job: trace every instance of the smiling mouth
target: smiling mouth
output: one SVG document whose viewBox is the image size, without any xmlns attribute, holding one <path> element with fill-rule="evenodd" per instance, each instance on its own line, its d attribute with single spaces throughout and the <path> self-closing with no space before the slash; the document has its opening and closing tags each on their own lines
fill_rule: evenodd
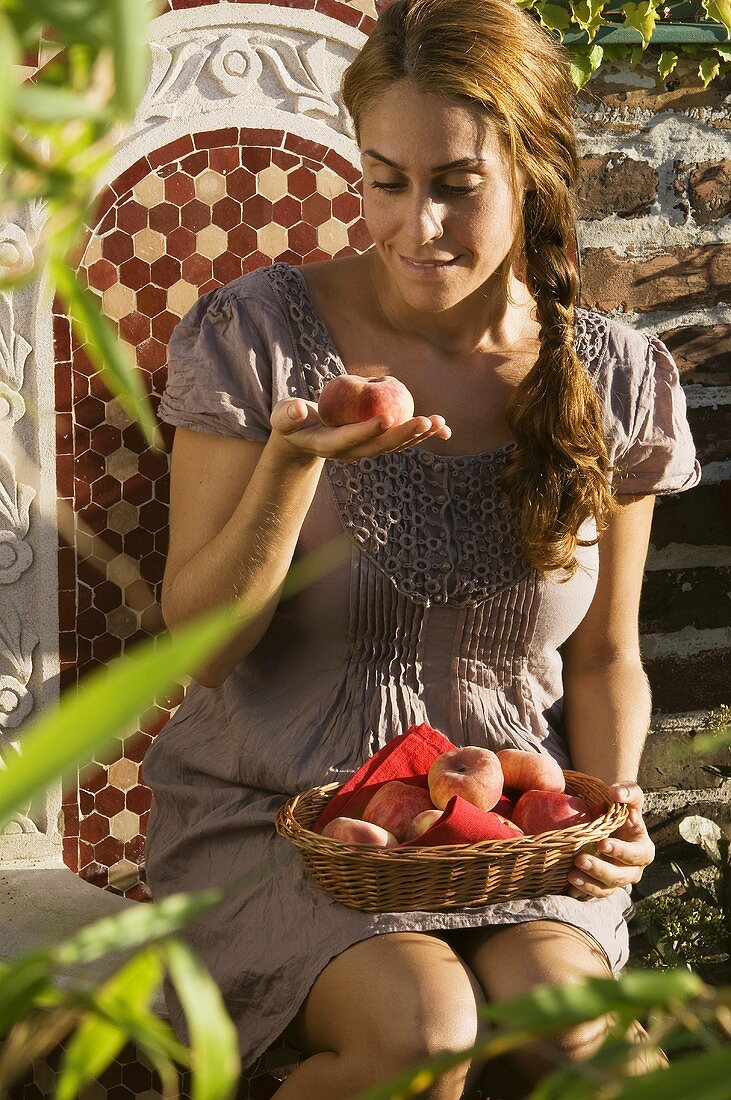
<svg viewBox="0 0 731 1100">
<path fill-rule="evenodd" d="M 446 259 L 446 260 L 423 261 L 415 260 L 407 257 L 401 256 L 402 261 L 403 261 L 411 266 L 421 268 L 435 268 L 447 266 L 453 262 L 455 258 Z"/>
</svg>

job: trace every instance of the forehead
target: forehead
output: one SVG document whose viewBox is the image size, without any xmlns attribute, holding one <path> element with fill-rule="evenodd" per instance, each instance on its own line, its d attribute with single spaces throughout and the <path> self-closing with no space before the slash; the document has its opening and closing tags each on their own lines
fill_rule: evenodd
<svg viewBox="0 0 731 1100">
<path fill-rule="evenodd" d="M 374 149 L 395 163 L 411 168 L 447 163 L 465 157 L 483 157 L 498 165 L 506 164 L 506 152 L 495 123 L 481 105 L 418 90 L 409 82 L 401 81 L 387 87 L 371 104 L 360 120 L 360 149 Z"/>
</svg>

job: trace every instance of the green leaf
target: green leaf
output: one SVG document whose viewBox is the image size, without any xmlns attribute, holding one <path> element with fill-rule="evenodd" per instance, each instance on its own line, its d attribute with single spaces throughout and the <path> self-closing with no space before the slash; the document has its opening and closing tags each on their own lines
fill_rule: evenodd
<svg viewBox="0 0 731 1100">
<path fill-rule="evenodd" d="M 242 617 L 234 605 L 217 610 L 182 627 L 173 637 L 162 635 L 135 647 L 132 653 L 90 673 L 75 694 L 63 696 L 57 709 L 47 711 L 24 733 L 22 752 L 3 772 L 0 787 L 0 823 L 8 820 L 11 814 L 58 777 L 68 776 L 79 763 L 87 762 L 94 750 L 115 735 L 124 735 L 142 712 L 161 694 L 173 687 L 182 676 L 195 673 L 241 625 Z"/>
<path fill-rule="evenodd" d="M 112 24 L 112 44 L 115 74 L 115 87 L 113 101 L 123 118 L 131 120 L 146 88 L 149 65 L 149 48 L 147 44 L 148 25 L 150 6 L 149 0 L 107 0 Z"/>
<path fill-rule="evenodd" d="M 14 97 L 16 110 L 30 119 L 47 123 L 62 123 L 70 120 L 91 119 L 101 122 L 109 121 L 109 111 L 81 96 L 63 88 L 56 88 L 40 85 L 26 84 L 17 89 Z"/>
<path fill-rule="evenodd" d="M 637 3 L 625 3 L 623 7 L 625 18 L 624 26 L 638 30 L 642 36 L 644 49 L 649 45 L 655 25 L 659 18 L 658 10 L 661 0 L 641 0 Z"/>
<path fill-rule="evenodd" d="M 602 47 L 598 45 L 591 46 L 587 45 L 574 47 L 571 51 L 570 69 L 572 81 L 577 89 L 581 89 L 600 66 L 604 52 Z"/>
<path fill-rule="evenodd" d="M 702 60 L 698 70 L 698 75 L 702 78 L 704 89 L 718 75 L 720 67 L 719 58 L 709 55 Z"/>
<path fill-rule="evenodd" d="M 658 73 L 664 81 L 675 68 L 679 58 L 678 54 L 671 50 L 663 50 L 658 59 Z"/>
<path fill-rule="evenodd" d="M 52 954 L 44 950 L 31 953 L 11 963 L 0 963 L 0 1036 L 4 1035 L 10 1026 L 17 1020 L 22 1018 L 32 1006 L 36 997 L 50 986 L 52 970 Z"/>
<path fill-rule="evenodd" d="M 539 5 L 536 9 L 539 14 L 541 24 L 549 29 L 558 31 L 562 40 L 564 31 L 569 29 L 571 22 L 570 16 L 566 8 L 557 4 L 546 2 Z"/>
<path fill-rule="evenodd" d="M 87 344 L 86 350 L 92 362 L 103 374 L 108 387 L 112 393 L 118 396 L 130 415 L 138 422 L 149 444 L 161 449 L 162 445 L 154 416 L 144 390 L 140 375 L 133 366 L 130 353 L 118 340 L 111 324 L 100 312 L 98 302 L 93 293 L 79 283 L 75 273 L 65 264 L 54 258 L 51 262 L 51 274 L 75 327 Z"/>
<path fill-rule="evenodd" d="M 17 64 L 20 50 L 18 41 L 12 25 L 4 12 L 0 8 L 0 73 L 4 74 L 0 82 L 0 165 L 5 165 L 8 155 L 7 131 L 12 119 L 12 101 L 14 90 L 14 81 L 10 75 L 13 71 L 13 66 Z"/>
<path fill-rule="evenodd" d="M 702 0 L 702 5 L 707 14 L 708 18 L 723 23 L 730 35 L 731 33 L 731 0 Z"/>
<path fill-rule="evenodd" d="M 589 43 L 593 41 L 600 27 L 607 25 L 601 13 L 606 0 L 570 0 L 570 6 L 574 20 L 587 34 Z"/>
<path fill-rule="evenodd" d="M 154 993 L 162 981 L 163 970 L 159 953 L 156 949 L 149 949 L 139 954 L 124 966 L 93 995 L 92 1002 L 110 1015 L 100 1016 L 92 1009 L 82 1020 L 67 1046 L 57 1087 L 56 1100 L 76 1100 L 84 1086 L 102 1073 L 125 1045 L 128 1038 L 126 1029 L 110 1019 L 117 1005 L 134 1013 L 147 1009 Z"/>
<path fill-rule="evenodd" d="M 226 1011 L 220 991 L 209 974 L 190 951 L 180 941 L 170 940 L 162 946 L 172 982 L 185 1012 L 191 1046 L 192 1100 L 226 1100 L 234 1095 L 240 1072 L 237 1031 Z"/>
<path fill-rule="evenodd" d="M 730 1092 L 731 1072 L 731 1048 L 711 1050 L 681 1059 L 675 1058 L 669 1067 L 637 1077 L 626 1077 L 612 1093 L 613 1100 L 691 1100 L 728 1100 Z"/>
</svg>

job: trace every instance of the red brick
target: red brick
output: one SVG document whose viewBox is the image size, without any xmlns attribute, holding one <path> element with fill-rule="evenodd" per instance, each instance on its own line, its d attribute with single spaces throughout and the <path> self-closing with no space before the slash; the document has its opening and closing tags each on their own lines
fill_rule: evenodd
<svg viewBox="0 0 731 1100">
<path fill-rule="evenodd" d="M 582 257 L 582 305 L 608 312 L 619 310 L 658 310 L 673 311 L 686 310 L 692 306 L 716 306 L 728 299 L 728 288 L 731 283 L 731 244 L 710 244 L 686 249 L 678 248 L 642 261 L 619 256 L 610 248 L 592 249 L 585 251 Z"/>
<path fill-rule="evenodd" d="M 644 667 L 649 679 L 652 691 L 653 709 L 655 713 L 670 714 L 696 710 L 710 710 L 728 702 L 728 686 L 731 681 L 731 650 L 726 649 L 679 656 L 670 656 L 644 661 Z"/>
</svg>

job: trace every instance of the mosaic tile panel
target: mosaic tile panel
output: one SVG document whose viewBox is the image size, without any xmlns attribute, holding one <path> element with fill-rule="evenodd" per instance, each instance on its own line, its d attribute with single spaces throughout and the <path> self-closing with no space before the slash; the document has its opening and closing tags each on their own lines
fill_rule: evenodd
<svg viewBox="0 0 731 1100">
<path fill-rule="evenodd" d="M 200 295 L 274 259 L 300 264 L 361 251 L 371 243 L 362 219 L 358 170 L 329 149 L 282 131 L 228 128 L 180 138 L 132 165 L 99 196 L 94 227 L 84 245 L 79 269 L 124 340 L 134 351 L 141 378 L 156 410 L 166 380 L 166 346 L 175 325 Z M 54 319 L 56 357 L 58 497 L 76 518 L 75 544 L 59 546 L 59 590 L 61 681 L 65 689 L 87 673 L 161 631 L 159 600 L 167 547 L 168 455 L 151 451 L 117 399 L 111 397 L 57 304 Z M 147 748 L 182 699 L 182 689 L 158 700 L 114 752 L 85 769 L 64 798 L 64 858 L 70 867 L 90 882 L 137 900 L 148 899 L 143 863 L 144 837 L 152 799 L 140 768 Z M 174 429 L 162 425 L 163 438 L 169 453 Z"/>
<path fill-rule="evenodd" d="M 391 0 L 320 0 L 269 0 L 272 6 L 276 6 L 309 10 L 339 20 L 347 25 L 355 27 L 367 34 L 371 31 L 380 12 L 390 5 Z M 163 12 L 203 7 L 215 4 L 219 0 L 166 0 L 161 8 Z M 233 3 L 242 4 L 267 2 L 267 0 L 232 0 Z"/>
</svg>

